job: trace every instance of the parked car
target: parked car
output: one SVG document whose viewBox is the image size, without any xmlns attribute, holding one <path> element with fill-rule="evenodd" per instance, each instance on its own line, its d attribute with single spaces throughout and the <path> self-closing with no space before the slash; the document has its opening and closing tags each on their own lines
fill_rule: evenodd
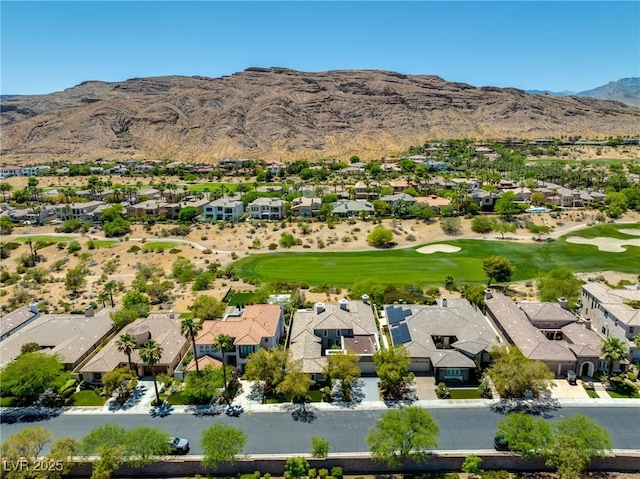
<svg viewBox="0 0 640 479">
<path fill-rule="evenodd" d="M 188 440 L 184 438 L 174 437 L 170 437 L 169 441 L 171 448 L 171 454 L 187 454 L 190 448 Z"/>
<path fill-rule="evenodd" d="M 572 370 L 567 372 L 567 376 L 566 377 L 568 382 L 572 385 L 576 385 L 577 377 L 575 371 Z"/>
<path fill-rule="evenodd" d="M 500 434 L 497 434 L 494 438 L 494 448 L 499 451 L 507 451 L 509 450 L 509 446 L 508 442 L 505 441 L 504 435 Z"/>
</svg>

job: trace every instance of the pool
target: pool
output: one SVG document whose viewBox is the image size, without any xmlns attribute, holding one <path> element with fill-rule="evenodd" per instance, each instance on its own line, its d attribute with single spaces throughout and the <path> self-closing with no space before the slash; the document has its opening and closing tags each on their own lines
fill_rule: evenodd
<svg viewBox="0 0 640 479">
<path fill-rule="evenodd" d="M 548 212 L 548 209 L 544 207 L 533 207 L 526 210 L 524 210 L 528 213 L 544 213 Z"/>
</svg>

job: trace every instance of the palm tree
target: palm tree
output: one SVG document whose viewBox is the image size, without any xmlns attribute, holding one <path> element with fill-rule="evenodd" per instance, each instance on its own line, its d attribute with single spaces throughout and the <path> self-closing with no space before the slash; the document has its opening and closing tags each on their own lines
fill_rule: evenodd
<svg viewBox="0 0 640 479">
<path fill-rule="evenodd" d="M 133 334 L 129 333 L 122 333 L 116 343 L 118 351 L 123 352 L 127 355 L 128 359 L 128 363 L 129 369 L 133 369 L 132 367 L 131 354 L 137 345 L 137 339 Z"/>
<path fill-rule="evenodd" d="M 627 347 L 620 338 L 612 337 L 604 341 L 602 344 L 600 352 L 604 359 L 608 361 L 607 380 L 609 381 L 612 375 L 614 362 L 622 360 L 627 357 Z"/>
<path fill-rule="evenodd" d="M 198 332 L 199 332 L 203 329 L 203 325 L 202 321 L 196 321 L 192 318 L 186 318 L 181 321 L 181 334 L 187 338 L 191 340 L 192 344 L 193 353 L 195 361 L 196 367 L 196 372 L 199 372 L 198 358 L 196 352 L 196 347 L 195 338 Z"/>
<path fill-rule="evenodd" d="M 156 405 L 160 406 L 160 401 L 156 378 L 155 366 L 160 360 L 162 356 L 163 350 L 159 343 L 152 339 L 148 339 L 139 350 L 140 359 L 148 365 L 151 366 L 156 398 Z"/>
<path fill-rule="evenodd" d="M 212 344 L 214 351 L 219 351 L 222 353 L 223 371 L 223 380 L 224 384 L 225 396 L 228 403 L 229 401 L 227 390 L 226 365 L 226 354 L 224 353 L 231 351 L 233 347 L 233 340 L 230 336 L 223 334 L 219 334 L 216 338 Z"/>
</svg>

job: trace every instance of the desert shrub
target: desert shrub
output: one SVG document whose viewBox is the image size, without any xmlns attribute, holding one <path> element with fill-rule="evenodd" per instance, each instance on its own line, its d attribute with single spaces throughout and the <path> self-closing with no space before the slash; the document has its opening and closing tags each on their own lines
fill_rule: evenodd
<svg viewBox="0 0 640 479">
<path fill-rule="evenodd" d="M 130 253 L 137 253 L 141 249 L 140 247 L 136 245 L 132 245 L 127 252 Z"/>
</svg>

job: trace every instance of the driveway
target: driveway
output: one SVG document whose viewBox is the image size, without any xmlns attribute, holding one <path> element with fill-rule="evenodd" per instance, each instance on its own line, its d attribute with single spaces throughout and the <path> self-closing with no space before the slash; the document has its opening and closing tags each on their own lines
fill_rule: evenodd
<svg viewBox="0 0 640 479">
<path fill-rule="evenodd" d="M 435 378 L 432 376 L 416 376 L 413 383 L 413 387 L 417 396 L 417 400 L 436 400 L 437 398 L 435 390 Z"/>
<path fill-rule="evenodd" d="M 581 381 L 577 381 L 577 385 L 570 385 L 566 379 L 558 379 L 553 381 L 556 387 L 551 388 L 551 397 L 557 399 L 585 399 L 589 397 L 583 386 L 581 385 Z"/>
</svg>

